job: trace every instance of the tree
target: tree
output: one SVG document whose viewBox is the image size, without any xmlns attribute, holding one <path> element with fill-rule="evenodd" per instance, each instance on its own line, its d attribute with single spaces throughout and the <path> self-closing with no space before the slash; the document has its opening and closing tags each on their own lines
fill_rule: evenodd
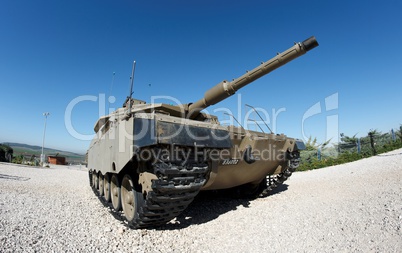
<svg viewBox="0 0 402 253">
<path fill-rule="evenodd" d="M 356 143 L 358 139 L 356 136 L 358 134 L 355 134 L 355 135 L 351 137 L 344 135 L 344 133 L 341 133 L 340 136 L 341 142 L 346 143 Z"/>
<path fill-rule="evenodd" d="M 338 144 L 338 152 L 349 151 L 355 152 L 354 151 L 354 149 L 357 147 L 358 139 L 356 136 L 358 134 L 353 135 L 352 137 L 348 136 L 343 133 L 341 133 L 340 136 L 340 141 Z"/>
<path fill-rule="evenodd" d="M 373 151 L 373 155 L 376 155 L 377 153 L 377 151 L 375 147 L 374 138 L 382 134 L 376 130 L 370 130 L 370 133 L 369 131 L 368 135 L 370 139 L 370 144 Z"/>
<path fill-rule="evenodd" d="M 308 140 L 305 144 L 307 152 L 308 151 L 314 151 L 318 149 L 317 139 L 316 138 L 312 139 L 311 135 Z"/>
<path fill-rule="evenodd" d="M 13 150 L 9 145 L 5 144 L 0 144 L 0 161 L 9 162 L 11 162 L 13 157 Z"/>
<path fill-rule="evenodd" d="M 323 149 L 330 143 L 331 139 L 330 139 L 325 142 L 321 144 L 318 144 L 317 142 L 317 138 L 312 139 L 311 135 L 308 140 L 305 144 L 307 152 L 308 151 L 314 151 L 319 149 Z"/>
<path fill-rule="evenodd" d="M 402 125 L 401 123 L 399 131 L 396 132 L 396 134 L 400 139 L 402 143 Z"/>
</svg>

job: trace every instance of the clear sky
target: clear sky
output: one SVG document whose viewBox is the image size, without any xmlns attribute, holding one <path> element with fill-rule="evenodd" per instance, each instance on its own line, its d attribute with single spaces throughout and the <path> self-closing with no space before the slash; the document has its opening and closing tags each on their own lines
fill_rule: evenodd
<svg viewBox="0 0 402 253">
<path fill-rule="evenodd" d="M 322 141 L 331 137 L 326 132 L 365 135 L 371 128 L 384 132 L 401 125 L 402 63 L 402 2 L 398 0 L 380 1 L 325 1 L 319 0 L 303 1 L 220 1 L 204 0 L 200 1 L 154 0 L 143 1 L 125 0 L 118 1 L 92 0 L 81 1 L 25 0 L 2 0 L 0 5 L 0 110 L 2 114 L 0 128 L 0 142 L 18 142 L 41 146 L 44 121 L 43 112 L 51 112 L 47 122 L 46 147 L 84 153 L 89 145 L 89 140 L 79 140 L 66 128 L 66 112 L 71 111 L 70 122 L 75 132 L 88 137 L 92 133 L 95 122 L 107 109 L 108 102 L 102 103 L 102 96 L 115 96 L 115 101 L 111 100 L 110 108 L 120 107 L 129 92 L 129 79 L 133 60 L 137 61 L 135 80 L 134 97 L 150 102 L 153 96 L 173 96 L 183 104 L 200 99 L 205 91 L 222 80 L 235 78 L 293 45 L 313 35 L 317 38 L 320 46 L 296 60 L 242 89 L 234 96 L 207 110 L 225 121 L 229 118 L 218 109 L 222 107 L 228 108 L 237 116 L 243 117 L 246 112 L 245 104 L 266 109 L 269 114 L 269 122 L 275 132 L 298 138 L 313 136 Z M 68 107 L 71 101 L 79 101 L 75 106 Z M 249 129 L 256 128 L 250 123 Z"/>
</svg>

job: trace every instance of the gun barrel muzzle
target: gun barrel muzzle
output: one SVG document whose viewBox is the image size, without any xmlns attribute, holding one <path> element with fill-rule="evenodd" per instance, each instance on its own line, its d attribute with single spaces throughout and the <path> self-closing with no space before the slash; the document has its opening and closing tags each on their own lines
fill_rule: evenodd
<svg viewBox="0 0 402 253">
<path fill-rule="evenodd" d="M 305 40 L 301 43 L 305 49 L 306 53 L 307 52 L 316 47 L 319 45 L 315 37 L 316 36 L 311 36 L 311 37 Z"/>
</svg>

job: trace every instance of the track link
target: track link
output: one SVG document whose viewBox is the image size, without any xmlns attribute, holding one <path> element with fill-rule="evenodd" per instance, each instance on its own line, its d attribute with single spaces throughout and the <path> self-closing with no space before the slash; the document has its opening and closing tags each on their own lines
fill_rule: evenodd
<svg viewBox="0 0 402 253">
<path fill-rule="evenodd" d="M 138 219 L 130 225 L 139 228 L 151 227 L 156 225 L 160 225 L 164 224 L 180 214 L 181 212 L 185 210 L 199 192 L 201 188 L 205 183 L 209 170 L 208 165 L 204 163 L 198 164 L 194 163 L 190 163 L 186 165 L 178 165 L 163 163 L 158 163 L 154 165 L 154 173 L 159 178 L 152 180 L 152 191 L 148 192 L 143 204 L 139 211 Z"/>
<path fill-rule="evenodd" d="M 282 184 L 291 176 L 293 172 L 295 172 L 299 165 L 301 160 L 300 155 L 298 151 L 294 151 L 296 152 L 288 153 L 289 159 L 289 163 L 287 168 L 282 172 L 274 176 L 270 175 L 269 174 L 263 182 L 262 181 L 263 186 L 263 190 L 262 191 L 259 195 L 258 197 L 265 197 L 269 195 L 269 193 Z"/>
</svg>

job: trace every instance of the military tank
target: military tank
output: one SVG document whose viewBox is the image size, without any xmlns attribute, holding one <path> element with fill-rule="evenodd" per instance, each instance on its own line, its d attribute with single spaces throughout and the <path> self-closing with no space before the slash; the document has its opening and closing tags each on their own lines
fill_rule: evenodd
<svg viewBox="0 0 402 253">
<path fill-rule="evenodd" d="M 87 153 L 87 164 L 90 184 L 94 191 L 105 203 L 109 203 L 116 212 L 122 211 L 129 225 L 134 228 L 145 228 L 163 225 L 180 214 L 190 204 L 200 191 L 228 189 L 238 189 L 249 195 L 266 195 L 271 190 L 286 180 L 299 165 L 299 151 L 306 147 L 301 140 L 290 138 L 283 134 L 278 134 L 247 130 L 240 126 L 225 126 L 220 124 L 216 116 L 202 112 L 202 110 L 231 96 L 238 90 L 283 65 L 304 54 L 319 45 L 314 36 L 293 46 L 252 70 L 232 81 L 223 81 L 205 92 L 204 97 L 193 103 L 178 105 L 171 105 L 162 103 L 148 104 L 143 101 L 131 98 L 132 91 L 122 107 L 98 120 L 94 128 L 96 135 L 92 141 Z M 133 65 L 132 80 L 134 73 L 135 65 Z"/>
</svg>

